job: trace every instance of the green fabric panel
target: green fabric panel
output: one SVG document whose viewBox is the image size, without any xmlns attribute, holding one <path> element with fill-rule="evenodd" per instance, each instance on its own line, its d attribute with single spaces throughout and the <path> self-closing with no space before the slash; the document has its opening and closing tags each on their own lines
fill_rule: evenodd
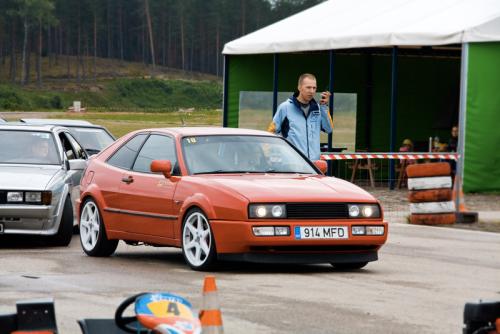
<svg viewBox="0 0 500 334">
<path fill-rule="evenodd" d="M 241 91 L 273 91 L 273 55 L 265 55 L 256 55 L 234 56 L 230 56 L 229 60 L 228 87 L 228 127 L 238 127 L 239 97 Z M 272 112 L 270 110 L 270 120 L 272 116 Z"/>
<path fill-rule="evenodd" d="M 415 142 L 426 142 L 430 136 L 439 136 L 442 143 L 447 141 L 450 136 L 450 129 L 457 119 L 458 115 L 460 60 L 449 58 L 423 58 L 399 56 L 398 61 L 397 112 L 396 151 L 404 139 L 409 138 Z M 371 151 L 386 151 L 390 149 L 391 65 L 391 56 L 377 56 L 374 61 L 373 70 L 373 110 L 371 134 Z"/>
<path fill-rule="evenodd" d="M 500 170 L 498 166 L 500 162 L 500 134 L 498 130 L 500 115 L 500 43 L 470 43 L 469 48 L 469 54 L 467 92 L 465 150 L 463 190 L 468 192 L 491 191 L 500 191 Z"/>
</svg>

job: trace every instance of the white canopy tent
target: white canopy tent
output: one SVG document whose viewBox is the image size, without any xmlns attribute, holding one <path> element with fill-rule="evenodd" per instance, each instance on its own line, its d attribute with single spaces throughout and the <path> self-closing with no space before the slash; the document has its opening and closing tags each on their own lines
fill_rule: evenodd
<svg viewBox="0 0 500 334">
<path fill-rule="evenodd" d="M 330 0 L 226 44 L 222 53 L 229 55 L 276 53 L 355 48 L 364 47 L 460 44 L 470 42 L 500 41 L 500 0 Z"/>
</svg>

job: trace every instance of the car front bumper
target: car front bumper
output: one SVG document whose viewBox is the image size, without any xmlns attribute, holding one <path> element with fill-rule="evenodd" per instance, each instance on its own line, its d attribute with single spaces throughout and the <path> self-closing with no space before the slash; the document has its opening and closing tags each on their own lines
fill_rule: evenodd
<svg viewBox="0 0 500 334">
<path fill-rule="evenodd" d="M 45 235 L 53 235 L 57 233 L 59 222 L 57 211 L 53 205 L 0 205 L 0 234 L 22 234 Z"/>
<path fill-rule="evenodd" d="M 211 220 L 211 224 L 219 260 L 228 260 L 271 263 L 325 263 L 334 262 L 339 263 L 376 261 L 378 258 L 377 253 L 381 246 L 386 242 L 388 233 L 388 224 L 379 220 L 356 221 L 348 220 L 329 220 L 303 221 L 299 220 L 247 221 L 233 221 Z M 348 239 L 297 239 L 294 233 L 295 227 L 301 226 L 347 226 L 349 232 Z M 255 236 L 252 230 L 253 226 L 289 226 L 292 233 L 288 236 Z M 369 235 L 352 235 L 351 230 L 352 225 L 384 226 L 384 235 L 377 236 Z"/>
</svg>

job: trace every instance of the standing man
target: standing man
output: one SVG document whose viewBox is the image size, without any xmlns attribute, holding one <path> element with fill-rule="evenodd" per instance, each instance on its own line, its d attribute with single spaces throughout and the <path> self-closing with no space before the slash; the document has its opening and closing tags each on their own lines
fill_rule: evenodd
<svg viewBox="0 0 500 334">
<path fill-rule="evenodd" d="M 274 117 L 273 120 L 269 126 L 268 131 L 281 135 L 289 141 L 311 160 L 320 160 L 320 130 L 331 134 L 333 127 L 333 123 L 328 111 L 328 103 L 331 93 L 327 91 L 322 93 L 319 104 L 313 99 L 317 89 L 316 76 L 306 73 L 300 76 L 298 82 L 298 91 L 286 101 L 280 104 Z"/>
</svg>

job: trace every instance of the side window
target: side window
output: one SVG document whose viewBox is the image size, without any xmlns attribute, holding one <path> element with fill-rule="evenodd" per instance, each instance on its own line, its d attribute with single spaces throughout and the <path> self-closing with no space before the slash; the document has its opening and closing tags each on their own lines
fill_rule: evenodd
<svg viewBox="0 0 500 334">
<path fill-rule="evenodd" d="M 131 139 L 114 153 L 112 157 L 108 159 L 108 163 L 116 167 L 127 169 L 130 169 L 137 155 L 137 153 L 148 134 L 141 134 L 136 136 Z"/>
<path fill-rule="evenodd" d="M 76 154 L 76 159 L 87 159 L 87 155 L 85 151 L 75 139 L 69 133 L 65 133 L 65 134 L 69 141 L 71 145 L 74 149 L 74 151 Z"/>
<path fill-rule="evenodd" d="M 159 135 L 151 135 L 141 149 L 134 164 L 133 169 L 134 171 L 150 173 L 150 165 L 153 160 L 171 160 L 173 170 L 177 162 L 174 141 L 173 139 L 167 136 Z"/>
<path fill-rule="evenodd" d="M 73 147 L 72 146 L 70 141 L 66 135 L 65 133 L 60 133 L 59 136 L 61 143 L 62 143 L 63 151 L 69 161 L 70 160 L 77 159 L 77 153 Z"/>
</svg>

